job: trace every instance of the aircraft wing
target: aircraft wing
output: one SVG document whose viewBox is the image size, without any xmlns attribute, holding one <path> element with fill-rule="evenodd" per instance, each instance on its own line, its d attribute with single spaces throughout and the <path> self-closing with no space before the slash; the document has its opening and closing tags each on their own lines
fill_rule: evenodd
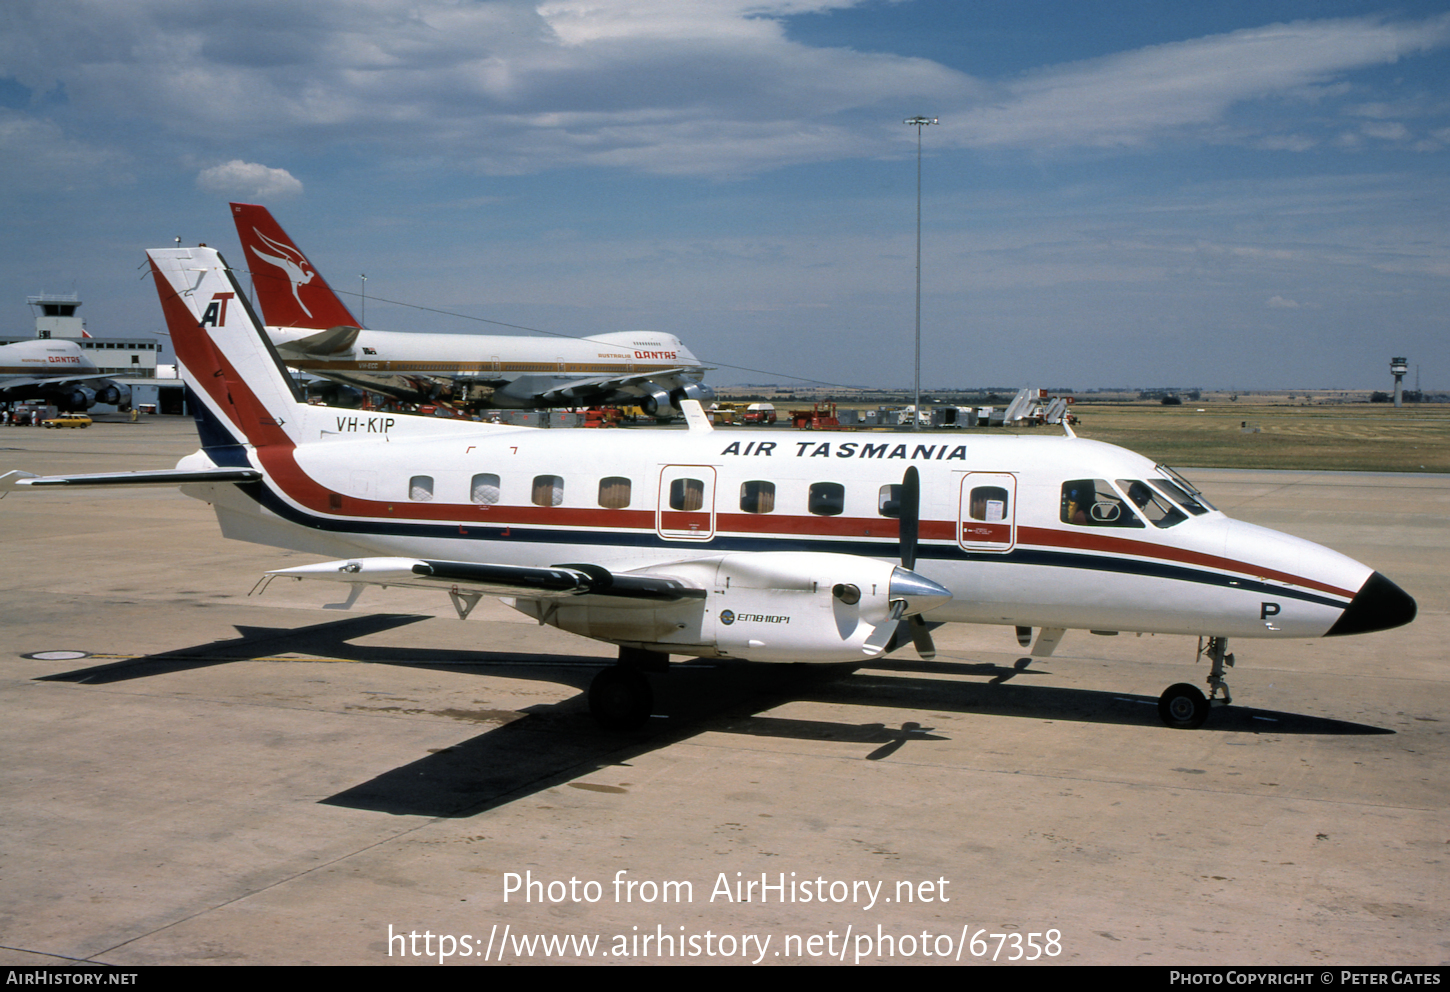
<svg viewBox="0 0 1450 992">
<path fill-rule="evenodd" d="M 630 385 L 648 383 L 661 378 L 681 374 L 697 375 L 707 370 L 699 366 L 680 366 L 672 368 L 652 370 L 648 372 L 628 373 L 572 379 L 540 394 L 543 400 L 568 405 L 589 394 L 617 390 Z"/>
<path fill-rule="evenodd" d="M 705 598 L 705 590 L 693 587 L 678 579 L 652 575 L 613 573 L 598 565 L 572 564 L 543 567 L 385 557 L 331 561 L 266 572 L 266 576 L 329 581 L 357 585 L 406 586 L 448 590 L 463 594 L 510 596 L 532 599 L 558 599 L 584 595 L 663 602 Z"/>
<path fill-rule="evenodd" d="M 64 376 L 15 377 L 0 380 L 0 395 L 16 389 L 31 388 L 38 386 L 59 387 L 71 383 L 101 379 L 129 381 L 128 377 L 121 376 L 111 373 L 95 373 L 82 375 Z"/>
<path fill-rule="evenodd" d="M 259 481 L 263 476 L 259 470 L 249 468 L 217 467 L 208 469 L 179 469 L 85 474 L 65 476 L 40 476 L 16 470 L 0 475 L 0 498 L 17 487 L 38 488 L 52 488 L 176 486 L 186 484 L 209 483 L 241 483 Z"/>
</svg>

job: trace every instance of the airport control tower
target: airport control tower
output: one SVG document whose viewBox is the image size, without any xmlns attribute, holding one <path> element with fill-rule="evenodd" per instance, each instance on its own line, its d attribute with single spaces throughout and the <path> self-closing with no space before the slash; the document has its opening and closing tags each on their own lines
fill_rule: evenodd
<svg viewBox="0 0 1450 992">
<path fill-rule="evenodd" d="M 1400 409 L 1403 404 L 1403 379 L 1408 371 L 1407 357 L 1392 357 L 1390 366 L 1394 381 L 1393 406 Z"/>
<path fill-rule="evenodd" d="M 75 314 L 82 303 L 77 293 L 64 294 L 44 294 L 27 297 L 27 302 L 36 312 L 36 338 L 57 338 L 78 340 L 89 336 L 85 331 L 84 320 Z"/>
</svg>

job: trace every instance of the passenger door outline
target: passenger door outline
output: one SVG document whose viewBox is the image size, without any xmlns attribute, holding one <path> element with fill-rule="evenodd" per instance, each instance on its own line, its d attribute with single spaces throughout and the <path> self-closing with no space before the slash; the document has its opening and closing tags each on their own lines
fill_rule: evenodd
<svg viewBox="0 0 1450 992">
<path fill-rule="evenodd" d="M 962 476 L 957 527 L 958 543 L 965 551 L 1007 553 L 1015 547 L 1016 537 L 1015 513 L 1016 507 L 1016 476 L 1009 473 L 972 472 Z"/>
<path fill-rule="evenodd" d="M 716 468 L 706 465 L 666 465 L 661 470 L 656 507 L 656 527 L 658 535 L 666 540 L 706 542 L 713 539 L 716 525 L 715 501 L 716 481 Z M 699 509 L 677 509 L 671 508 L 671 491 L 676 482 L 696 481 L 703 485 Z"/>
</svg>

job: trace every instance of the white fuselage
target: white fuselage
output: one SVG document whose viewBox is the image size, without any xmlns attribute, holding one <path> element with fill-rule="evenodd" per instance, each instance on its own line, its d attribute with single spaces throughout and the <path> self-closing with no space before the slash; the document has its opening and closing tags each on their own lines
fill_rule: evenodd
<svg viewBox="0 0 1450 992">
<path fill-rule="evenodd" d="M 297 347 L 293 342 L 318 333 L 314 330 L 271 327 L 267 331 L 288 365 L 315 374 L 355 373 L 363 376 L 418 375 L 477 379 L 481 383 L 505 382 L 526 374 L 569 376 L 627 375 L 685 368 L 703 371 L 698 360 L 675 335 L 648 331 L 618 332 L 583 338 L 566 338 L 380 331 L 360 329 L 351 347 L 333 354 L 320 354 Z"/>
<path fill-rule="evenodd" d="M 1129 488 L 1164 478 L 1151 461 L 1124 449 L 1077 438 L 969 437 L 916 434 L 719 431 L 575 432 L 480 426 L 312 407 L 295 449 L 251 460 L 270 475 L 265 497 L 228 487 L 193 487 L 193 494 L 214 503 L 227 536 L 335 556 L 390 555 L 527 565 L 588 562 L 621 572 L 741 552 L 836 552 L 890 561 L 899 557 L 898 522 L 881 511 L 909 465 L 921 474 L 920 542 L 915 570 L 951 590 L 953 600 L 926 615 L 932 621 L 1232 636 L 1310 637 L 1325 634 L 1372 572 L 1367 566 L 1310 542 L 1240 522 L 1200 505 L 1194 514 L 1176 508 L 1160 527 L 1129 502 Z M 1117 519 L 1092 521 L 1069 503 L 1084 481 L 1098 485 L 1089 511 Z"/>
<path fill-rule="evenodd" d="M 81 374 L 94 373 L 98 370 L 75 342 L 55 339 L 38 339 L 0 346 L 0 376 L 51 377 L 61 378 Z"/>
</svg>

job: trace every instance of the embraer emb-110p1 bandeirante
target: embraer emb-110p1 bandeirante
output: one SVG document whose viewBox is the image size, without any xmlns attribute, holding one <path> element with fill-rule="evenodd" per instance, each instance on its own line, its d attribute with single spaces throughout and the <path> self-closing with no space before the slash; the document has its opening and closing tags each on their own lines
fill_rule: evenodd
<svg viewBox="0 0 1450 992">
<path fill-rule="evenodd" d="M 320 394 L 335 405 L 359 406 L 363 389 L 409 402 L 443 401 L 464 408 L 526 409 L 609 404 L 639 406 L 648 416 L 670 420 L 685 400 L 711 401 L 715 392 L 699 380 L 706 369 L 676 336 L 652 331 L 612 332 L 581 338 L 399 332 L 364 329 L 264 206 L 232 203 L 232 211 L 270 337 L 288 366 L 330 381 Z"/>
<path fill-rule="evenodd" d="M 358 413 L 303 404 L 221 257 L 211 249 L 164 249 L 149 252 L 174 347 L 190 390 L 202 447 L 169 472 L 63 477 L 3 477 L 4 487 L 171 483 L 214 506 L 225 536 L 337 558 L 267 574 L 351 584 L 350 604 L 366 584 L 435 588 L 450 595 L 461 618 L 488 594 L 545 623 L 619 646 L 619 664 L 600 673 L 590 690 L 591 708 L 607 726 L 636 726 L 649 716 L 653 700 L 643 671 L 662 670 L 670 654 L 788 663 L 863 663 L 910 641 L 923 656 L 933 656 L 930 628 L 949 621 L 1014 626 L 1024 646 L 1038 627 L 1034 655 L 1048 655 L 1067 629 L 1196 634 L 1211 664 L 1208 697 L 1190 683 L 1168 688 L 1159 711 L 1170 727 L 1198 727 L 1213 703 L 1227 704 L 1228 637 L 1319 637 L 1388 629 L 1413 620 L 1416 603 L 1393 583 L 1363 564 L 1307 541 L 1227 518 L 1174 473 L 1122 448 L 1073 437 L 938 439 L 923 435 L 714 432 L 697 404 L 686 404 L 689 431 L 597 434 Z"/>
</svg>

